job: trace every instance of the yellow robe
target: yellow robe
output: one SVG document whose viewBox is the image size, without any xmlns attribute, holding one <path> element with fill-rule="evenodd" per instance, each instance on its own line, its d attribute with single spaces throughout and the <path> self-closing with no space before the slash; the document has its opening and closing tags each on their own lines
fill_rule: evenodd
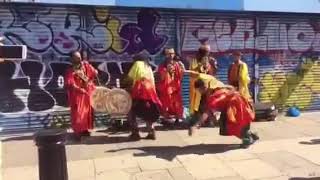
<svg viewBox="0 0 320 180">
<path fill-rule="evenodd" d="M 190 113 L 192 114 L 197 111 L 199 110 L 200 103 L 201 99 L 201 93 L 194 88 L 194 84 L 197 79 L 199 79 L 203 80 L 206 86 L 206 87 L 210 88 L 214 88 L 214 87 L 223 85 L 223 83 L 217 80 L 214 76 L 202 73 L 197 74 L 199 75 L 192 75 L 190 79 Z M 191 91 L 192 89 L 192 93 Z"/>
<path fill-rule="evenodd" d="M 130 70 L 128 74 L 128 77 L 133 81 L 132 84 L 134 85 L 136 81 L 141 79 L 144 78 L 145 78 L 151 81 L 154 86 L 155 84 L 154 75 L 151 67 L 143 61 L 136 61 Z"/>
<path fill-rule="evenodd" d="M 228 74 L 229 84 L 230 82 L 232 86 L 233 85 L 232 82 L 237 81 L 238 89 L 237 89 L 242 96 L 249 100 L 251 100 L 251 97 L 248 86 L 250 82 L 250 79 L 247 64 L 241 61 L 238 65 L 238 68 L 233 69 L 232 67 L 236 65 L 236 64 L 233 63 L 230 68 Z M 235 70 L 239 72 L 231 72 Z M 234 79 L 235 77 L 236 79 L 236 80 Z"/>
<path fill-rule="evenodd" d="M 194 84 L 197 79 L 197 77 L 191 76 L 190 79 L 190 87 L 189 91 L 190 99 L 190 110 L 189 108 L 190 114 L 193 114 L 196 110 L 197 112 L 199 107 L 201 96 L 201 94 L 195 90 L 197 89 L 194 88 Z M 195 72 L 198 67 L 198 63 L 196 59 L 193 59 L 190 64 L 190 65 L 189 69 Z"/>
</svg>

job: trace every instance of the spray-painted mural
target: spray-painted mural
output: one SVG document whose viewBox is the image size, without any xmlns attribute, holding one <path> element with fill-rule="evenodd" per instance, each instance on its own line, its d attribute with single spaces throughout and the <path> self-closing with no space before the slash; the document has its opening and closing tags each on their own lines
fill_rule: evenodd
<svg viewBox="0 0 320 180">
<path fill-rule="evenodd" d="M 59 56 L 68 55 L 72 50 L 87 49 L 92 55 L 99 54 L 103 54 L 106 59 L 105 53 L 112 52 L 117 55 L 122 54 L 132 55 L 146 50 L 151 55 L 157 54 L 164 46 L 169 41 L 168 32 L 163 32 L 158 28 L 161 22 L 161 15 L 157 11 L 150 9 L 142 9 L 138 11 L 131 11 L 132 17 L 127 14 L 113 14 L 108 9 L 90 8 L 86 9 L 41 7 L 15 6 L 11 8 L 3 7 L 0 13 L 8 15 L 5 17 L 1 17 L 1 32 L 11 44 L 25 44 L 30 52 L 30 56 L 34 59 L 33 53 L 37 59 L 49 61 L 54 60 Z"/>
<path fill-rule="evenodd" d="M 310 109 L 320 102 L 319 96 L 320 78 L 318 75 L 320 71 L 318 64 L 319 62 L 320 20 L 312 18 L 308 19 L 295 17 L 290 18 L 286 17 L 280 18 L 262 18 L 257 20 L 253 17 L 229 17 L 220 15 L 206 18 L 195 18 L 189 17 L 181 18 L 181 43 L 183 54 L 190 59 L 202 42 L 208 41 L 211 46 L 212 50 L 218 61 L 219 68 L 218 77 L 226 81 L 227 75 L 227 69 L 232 61 L 228 53 L 233 50 L 239 50 L 245 53 L 244 58 L 251 68 L 251 78 L 255 79 L 254 74 L 255 64 L 259 64 L 259 69 L 256 69 L 258 78 L 256 82 L 259 89 L 258 100 L 264 102 L 274 102 L 281 108 L 292 106 L 296 106 L 302 109 Z M 259 27 L 255 26 L 259 23 Z M 319 106 L 314 108 L 320 108 Z"/>
<path fill-rule="evenodd" d="M 260 53 L 257 57 L 257 61 L 260 66 L 260 81 L 259 86 L 260 90 L 259 99 L 263 102 L 274 102 L 281 108 L 285 108 L 291 106 L 295 106 L 301 109 L 320 109 L 319 102 L 320 72 L 319 63 L 320 51 L 319 47 L 320 35 L 320 19 L 296 17 L 291 18 L 268 18 L 262 19 L 259 27 L 261 36 L 259 37 L 265 39 L 266 53 Z M 259 38 L 257 41 L 261 41 Z"/>
<path fill-rule="evenodd" d="M 5 44 L 25 44 L 28 48 L 28 60 L 20 62 L 12 62 L 8 61 L 0 64 L 0 126 L 7 125 L 7 129 L 15 129 L 20 122 L 22 127 L 44 127 L 52 121 L 64 122 L 67 118 L 62 118 L 54 113 L 67 111 L 66 95 L 63 89 L 63 77 L 65 70 L 71 65 L 68 61 L 68 54 L 74 50 L 84 50 L 84 54 L 99 71 L 101 83 L 113 86 L 129 70 L 132 55 L 143 52 L 151 56 L 155 67 L 162 58 L 160 53 L 165 46 L 172 47 L 178 47 L 186 63 L 193 57 L 201 43 L 207 42 L 211 45 L 212 55 L 218 59 L 218 78 L 225 81 L 227 77 L 227 69 L 232 62 L 230 54 L 233 50 L 239 50 L 244 53 L 243 60 L 248 63 L 252 82 L 251 86 L 252 92 L 258 89 L 256 96 L 262 102 L 274 102 L 280 107 L 297 106 L 303 109 L 320 109 L 320 70 L 318 53 L 320 53 L 320 18 L 301 16 L 292 17 L 281 15 L 270 17 L 262 14 L 258 17 L 248 14 L 226 14 L 179 12 L 149 9 L 101 8 L 86 7 L 38 6 L 15 5 L 0 7 L 0 35 L 5 37 Z M 12 124 L 8 124 L 8 118 L 12 118 Z"/>
<path fill-rule="evenodd" d="M 116 80 L 121 78 L 123 74 L 127 72 L 131 64 L 132 55 L 143 52 L 150 55 L 154 61 L 153 64 L 160 59 L 159 55 L 161 51 L 166 45 L 173 46 L 175 39 L 171 37 L 175 31 L 174 19 L 169 16 L 162 16 L 160 12 L 150 9 L 129 10 L 125 12 L 103 8 L 71 8 L 15 5 L 11 6 L 0 7 L 0 35 L 5 37 L 5 44 L 25 44 L 28 48 L 28 56 L 27 60 L 20 62 L 7 61 L 0 64 L 0 113 L 2 118 L 22 118 L 29 117 L 28 123 L 35 117 L 40 116 L 44 118 L 37 118 L 33 121 L 40 121 L 40 119 L 48 119 L 47 115 L 53 112 L 67 110 L 66 94 L 63 88 L 64 81 L 63 77 L 66 70 L 70 65 L 68 56 L 71 51 L 76 50 L 83 50 L 92 64 L 99 70 L 100 83 L 107 85 L 116 86 Z"/>
</svg>

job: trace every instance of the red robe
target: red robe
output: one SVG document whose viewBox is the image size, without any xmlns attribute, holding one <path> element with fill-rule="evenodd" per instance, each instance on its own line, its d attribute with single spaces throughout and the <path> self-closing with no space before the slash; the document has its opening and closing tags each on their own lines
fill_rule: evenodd
<svg viewBox="0 0 320 180">
<path fill-rule="evenodd" d="M 132 98 L 135 100 L 143 100 L 150 101 L 157 105 L 160 109 L 162 105 L 158 97 L 154 86 L 152 82 L 149 80 L 145 78 L 143 78 L 141 79 L 136 81 L 132 89 L 131 94 Z"/>
<path fill-rule="evenodd" d="M 167 63 L 164 63 L 160 65 L 159 64 L 158 71 L 160 77 L 160 81 L 157 83 L 157 87 L 160 100 L 162 104 L 162 113 L 164 113 L 164 116 L 173 115 L 179 118 L 182 118 L 183 114 L 183 107 L 181 89 L 181 84 L 183 76 L 183 70 L 181 66 L 176 62 L 172 63 L 173 69 L 173 76 L 169 74 L 169 70 L 167 67 Z"/>
<path fill-rule="evenodd" d="M 207 108 L 211 110 L 216 110 L 226 114 L 226 129 L 227 135 L 233 135 L 242 138 L 242 130 L 246 127 L 250 125 L 250 124 L 254 119 L 254 112 L 252 107 L 246 98 L 245 98 L 238 93 L 239 92 L 232 91 L 225 89 L 218 89 L 220 90 L 216 90 L 213 94 L 209 95 L 206 102 L 207 104 Z"/>
<path fill-rule="evenodd" d="M 75 133 L 81 133 L 93 128 L 93 109 L 91 105 L 91 96 L 95 88 L 93 81 L 98 73 L 96 69 L 91 66 L 88 62 L 83 61 L 82 66 L 85 74 L 91 82 L 86 86 L 84 85 L 84 81 L 77 76 L 74 71 L 72 67 L 68 69 L 65 75 L 65 85 L 67 92 L 68 100 L 71 112 L 71 122 L 72 128 Z M 82 87 L 88 93 L 83 93 L 78 87 Z"/>
</svg>

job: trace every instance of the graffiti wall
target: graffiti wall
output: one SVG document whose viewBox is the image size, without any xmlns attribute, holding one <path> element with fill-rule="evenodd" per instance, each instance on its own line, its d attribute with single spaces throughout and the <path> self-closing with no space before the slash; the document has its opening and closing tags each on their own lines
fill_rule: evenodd
<svg viewBox="0 0 320 180">
<path fill-rule="evenodd" d="M 227 78 L 227 69 L 232 62 L 229 53 L 234 50 L 239 50 L 244 53 L 243 60 L 249 65 L 252 82 L 251 87 L 252 93 L 256 96 L 256 100 L 263 102 L 274 102 L 280 108 L 286 108 L 290 106 L 295 106 L 303 110 L 314 109 L 320 109 L 319 92 L 320 83 L 319 70 L 318 66 L 319 62 L 320 19 L 312 17 L 292 16 L 280 15 L 276 17 L 269 17 L 266 15 L 255 16 L 251 15 L 217 14 L 213 14 L 209 16 L 204 13 L 197 16 L 191 14 L 180 17 L 181 35 L 181 45 L 183 53 L 187 59 L 191 59 L 202 42 L 208 42 L 211 46 L 213 54 L 218 61 L 219 70 L 218 77 L 226 82 Z"/>
<path fill-rule="evenodd" d="M 218 60 L 218 78 L 225 82 L 227 78 L 227 69 L 233 60 L 230 55 L 231 51 L 238 50 L 244 53 L 243 60 L 248 64 L 251 80 L 251 90 L 256 99 L 263 102 L 274 102 L 280 107 L 296 106 L 302 109 L 320 109 L 320 69 L 319 62 L 320 42 L 320 18 L 310 15 L 301 16 L 295 15 L 280 15 L 222 13 L 204 12 L 188 12 L 150 9 L 103 8 L 99 7 L 49 6 L 12 4 L 0 7 L 0 35 L 5 37 L 5 44 L 25 44 L 28 48 L 28 58 L 24 61 L 7 61 L 0 64 L 0 127 L 8 131 L 19 129 L 41 128 L 53 121 L 67 121 L 68 118 L 57 115 L 58 111 L 67 114 L 68 109 L 65 92 L 63 88 L 65 71 L 70 65 L 68 55 L 72 50 L 81 50 L 85 58 L 90 60 L 90 63 L 98 69 L 100 82 L 104 85 L 115 86 L 117 81 L 130 69 L 132 55 L 139 53 L 145 53 L 149 55 L 155 68 L 162 61 L 161 52 L 164 47 L 174 47 L 181 53 L 186 64 L 193 58 L 201 43 L 208 42 L 211 46 L 212 55 Z"/>
<path fill-rule="evenodd" d="M 264 53 L 259 53 L 257 57 L 257 61 L 260 67 L 259 69 L 260 81 L 259 86 L 260 90 L 259 99 L 263 102 L 273 102 L 282 108 L 293 106 L 306 110 L 316 109 L 320 109 L 319 102 L 320 71 L 319 66 L 319 60 L 320 20 L 313 17 L 265 17 L 260 19 L 259 32 L 257 41 L 264 46 Z"/>
<path fill-rule="evenodd" d="M 18 62 L 8 61 L 0 64 L 0 124 L 6 129 L 15 128 L 19 125 L 26 126 L 25 122 L 30 127 L 43 126 L 44 117 L 51 116 L 58 111 L 62 112 L 67 110 L 66 94 L 63 87 L 65 70 L 70 66 L 68 55 L 71 51 L 82 50 L 84 54 L 99 71 L 100 83 L 111 86 L 116 86 L 116 80 L 126 73 L 131 65 L 132 56 L 138 53 L 148 54 L 153 60 L 152 64 L 157 65 L 162 58 L 160 53 L 165 46 L 174 47 L 176 39 L 175 20 L 170 13 L 157 11 L 150 9 L 125 10 L 88 7 L 62 7 L 30 6 L 16 5 L 0 7 L 0 35 L 5 37 L 5 44 L 25 44 L 28 48 L 28 60 Z"/>
<path fill-rule="evenodd" d="M 191 14 L 189 15 L 182 15 L 180 19 L 181 35 L 181 41 L 182 53 L 188 62 L 191 60 L 202 43 L 205 42 L 210 43 L 212 54 L 217 60 L 218 64 L 218 78 L 226 82 L 227 78 L 228 67 L 233 61 L 230 53 L 235 50 L 239 50 L 243 52 L 243 60 L 248 64 L 250 72 L 250 76 L 254 77 L 254 58 L 255 58 L 253 50 L 255 49 L 255 38 L 256 24 L 255 19 L 249 16 L 240 17 L 238 16 L 227 14 L 212 14 L 209 16 L 204 13 L 197 16 Z"/>
</svg>

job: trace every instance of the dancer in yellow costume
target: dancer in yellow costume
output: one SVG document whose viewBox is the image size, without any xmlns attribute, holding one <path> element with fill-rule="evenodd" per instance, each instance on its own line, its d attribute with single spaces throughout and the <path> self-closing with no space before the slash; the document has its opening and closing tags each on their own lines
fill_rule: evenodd
<svg viewBox="0 0 320 180">
<path fill-rule="evenodd" d="M 191 61 L 190 65 L 189 70 L 199 73 L 204 74 L 208 74 L 213 76 L 216 74 L 217 68 L 217 64 L 216 60 L 212 57 L 210 55 L 210 46 L 208 45 L 202 45 L 199 49 L 196 57 Z M 195 90 L 194 85 L 195 80 L 197 79 L 192 76 L 191 75 L 190 84 L 190 114 L 194 114 L 201 110 L 199 109 L 200 105 L 201 98 L 201 94 Z"/>
<path fill-rule="evenodd" d="M 240 60 L 242 55 L 240 52 L 235 52 L 233 53 L 234 61 L 230 66 L 228 72 L 228 84 L 234 86 L 241 95 L 250 101 L 252 101 L 248 86 L 250 82 L 249 72 L 248 71 L 248 67 L 246 63 Z"/>
</svg>

